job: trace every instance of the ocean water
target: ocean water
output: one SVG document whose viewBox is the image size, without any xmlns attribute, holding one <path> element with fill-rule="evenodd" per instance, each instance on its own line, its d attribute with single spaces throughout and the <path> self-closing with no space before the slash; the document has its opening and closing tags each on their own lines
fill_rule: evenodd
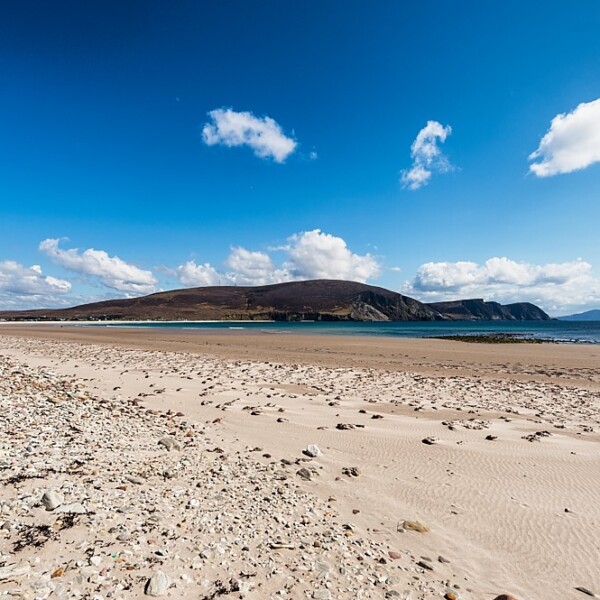
<svg viewBox="0 0 600 600">
<path fill-rule="evenodd" d="M 572 322 L 554 320 L 525 322 L 487 321 L 468 322 L 464 321 L 446 322 L 378 322 L 374 323 L 356 322 L 192 322 L 151 322 L 94 324 L 100 327 L 124 327 L 183 330 L 234 332 L 239 331 L 258 332 L 268 334 L 284 334 L 289 333 L 325 335 L 404 337 L 420 338 L 463 335 L 494 334 L 509 333 L 539 339 L 568 343 L 585 343 L 600 344 L 600 321 Z"/>
</svg>

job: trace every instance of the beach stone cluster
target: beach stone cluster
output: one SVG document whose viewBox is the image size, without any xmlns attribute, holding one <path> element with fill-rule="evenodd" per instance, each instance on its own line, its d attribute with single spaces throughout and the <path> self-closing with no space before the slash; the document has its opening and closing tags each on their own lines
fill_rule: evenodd
<svg viewBox="0 0 600 600">
<path fill-rule="evenodd" d="M 329 503 L 312 494 L 295 474 L 301 461 L 311 461 L 298 449 L 298 458 L 281 460 L 241 447 L 217 447 L 212 427 L 144 409 L 136 399 L 94 397 L 80 382 L 0 355 L 0 596 L 32 599 L 63 598 L 124 599 L 150 597 L 191 598 L 414 598 L 443 597 L 445 584 L 407 552 L 400 552 L 338 515 L 333 498 Z M 307 448 L 309 456 L 319 457 L 322 452 L 316 446 Z"/>
</svg>

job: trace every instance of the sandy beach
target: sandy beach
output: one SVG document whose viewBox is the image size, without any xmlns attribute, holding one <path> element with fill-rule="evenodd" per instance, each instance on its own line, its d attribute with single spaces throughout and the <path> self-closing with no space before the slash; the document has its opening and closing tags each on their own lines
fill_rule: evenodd
<svg viewBox="0 0 600 600">
<path fill-rule="evenodd" d="M 28 598 L 135 598 L 153 595 L 175 598 L 378 598 L 490 600 L 509 593 L 519 600 L 600 596 L 600 348 L 593 346 L 506 344 L 492 345 L 432 340 L 101 329 L 35 325 L 0 325 L 0 461 L 2 468 L 0 535 L 0 596 Z"/>
</svg>

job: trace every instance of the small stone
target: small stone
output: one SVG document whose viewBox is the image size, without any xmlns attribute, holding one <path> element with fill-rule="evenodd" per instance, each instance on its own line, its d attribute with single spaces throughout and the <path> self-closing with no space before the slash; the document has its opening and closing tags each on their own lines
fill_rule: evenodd
<svg viewBox="0 0 600 600">
<path fill-rule="evenodd" d="M 52 572 L 51 577 L 51 579 L 57 578 L 62 576 L 64 574 L 65 570 L 63 567 L 61 567 Z"/>
<path fill-rule="evenodd" d="M 497 436 L 490 434 L 488 435 L 487 435 L 485 439 L 489 441 L 493 441 L 497 439 Z"/>
<path fill-rule="evenodd" d="M 447 591 L 444 596 L 445 600 L 457 600 L 459 599 L 458 595 L 455 592 L 451 591 Z"/>
<path fill-rule="evenodd" d="M 98 567 L 101 563 L 102 562 L 102 558 L 99 556 L 93 556 L 89 558 L 90 565 Z"/>
<path fill-rule="evenodd" d="M 438 555 L 438 562 L 443 563 L 441 564 L 446 564 L 450 563 L 450 561 L 444 557 L 440 555 L 439 557 Z"/>
<path fill-rule="evenodd" d="M 170 578 L 163 572 L 159 570 L 149 579 L 146 584 L 144 593 L 149 596 L 157 597 L 165 594 L 171 583 Z"/>
<path fill-rule="evenodd" d="M 422 560 L 417 562 L 417 565 L 422 568 L 426 570 L 432 571 L 434 570 L 432 565 L 425 561 Z"/>
<path fill-rule="evenodd" d="M 87 514 L 87 511 L 81 503 L 76 502 L 70 504 L 62 505 L 55 511 L 58 513 L 82 514 Z"/>
<path fill-rule="evenodd" d="M 339 423 L 336 425 L 336 429 L 341 430 L 347 430 L 354 429 L 355 427 L 355 425 L 347 423 Z"/>
<path fill-rule="evenodd" d="M 145 481 L 142 477 L 136 476 L 126 476 L 125 479 L 129 482 L 133 484 L 140 485 L 144 483 Z"/>
<path fill-rule="evenodd" d="M 181 450 L 181 447 L 178 441 L 172 436 L 165 436 L 158 441 L 158 445 L 164 447 L 167 451 L 176 450 Z"/>
<path fill-rule="evenodd" d="M 596 597 L 595 594 L 586 588 L 584 587 L 579 586 L 575 588 L 575 589 L 580 592 L 591 597 Z"/>
<path fill-rule="evenodd" d="M 318 457 L 322 455 L 322 453 L 318 446 L 315 444 L 309 444 L 305 450 L 303 450 L 303 454 L 310 457 L 314 458 Z"/>
<path fill-rule="evenodd" d="M 345 467 L 342 469 L 342 473 L 350 477 L 357 477 L 361 475 L 361 470 L 357 467 Z"/>
<path fill-rule="evenodd" d="M 427 445 L 434 445 L 437 441 L 438 440 L 434 437 L 430 437 L 432 436 L 422 439 L 422 443 L 423 443 Z"/>
<path fill-rule="evenodd" d="M 502 594 L 498 596 L 493 600 L 517 600 L 515 597 L 509 594 Z"/>
<path fill-rule="evenodd" d="M 45 507 L 47 511 L 52 511 L 59 507 L 63 503 L 64 499 L 59 493 L 52 491 L 46 491 L 43 495 L 41 499 L 41 504 Z"/>
<path fill-rule="evenodd" d="M 388 551 L 388 554 L 391 559 L 396 560 L 401 559 L 402 555 L 398 552 L 394 551 Z"/>
<path fill-rule="evenodd" d="M 322 590 L 313 591 L 312 596 L 313 599 L 318 600 L 330 600 L 331 598 L 331 594 L 330 590 L 326 589 Z"/>
<path fill-rule="evenodd" d="M 27 564 L 6 566 L 0 567 L 0 581 L 11 579 L 28 574 L 31 570 L 31 565 Z"/>
<path fill-rule="evenodd" d="M 404 529 L 418 532 L 423 533 L 429 532 L 430 530 L 427 526 L 419 522 L 415 521 L 405 520 L 403 524 Z"/>
<path fill-rule="evenodd" d="M 305 468 L 302 468 L 298 470 L 296 474 L 303 479 L 311 481 L 311 474 L 309 470 Z"/>
</svg>

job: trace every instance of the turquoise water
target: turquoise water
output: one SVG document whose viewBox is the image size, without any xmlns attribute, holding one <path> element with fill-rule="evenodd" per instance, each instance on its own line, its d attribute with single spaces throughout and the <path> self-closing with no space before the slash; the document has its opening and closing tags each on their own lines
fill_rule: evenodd
<svg viewBox="0 0 600 600">
<path fill-rule="evenodd" d="M 145 322 L 141 323 L 93 325 L 103 327 L 125 327 L 161 329 L 209 331 L 250 331 L 266 333 L 290 333 L 365 336 L 406 337 L 436 337 L 452 335 L 465 335 L 499 333 L 517 334 L 541 339 L 573 343 L 589 343 L 600 344 L 600 321 L 584 322 L 550 321 L 510 322 L 487 321 L 469 322 L 379 322 L 375 323 L 353 322 L 241 322 Z"/>
</svg>

